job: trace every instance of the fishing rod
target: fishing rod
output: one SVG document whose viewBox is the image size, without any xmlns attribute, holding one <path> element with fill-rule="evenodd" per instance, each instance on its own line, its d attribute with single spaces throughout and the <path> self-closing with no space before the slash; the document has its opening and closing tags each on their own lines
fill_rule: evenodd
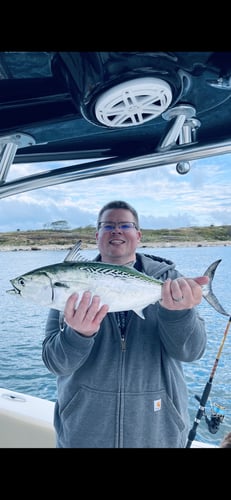
<svg viewBox="0 0 231 500">
<path fill-rule="evenodd" d="M 210 375 L 209 379 L 205 386 L 203 393 L 201 397 L 195 396 L 195 398 L 199 401 L 200 405 L 197 412 L 193 425 L 189 433 L 186 448 L 190 448 L 193 440 L 194 440 L 196 435 L 196 431 L 201 419 L 205 414 L 205 406 L 209 396 L 212 386 L 213 379 L 216 371 L 221 354 L 228 332 L 231 322 L 231 317 L 230 317 L 226 326 L 224 334 L 213 366 Z M 211 433 L 216 433 L 222 420 L 223 420 L 224 416 L 221 410 L 222 408 L 221 406 L 217 405 L 212 413 L 211 420 L 205 415 L 206 422 Z"/>
</svg>

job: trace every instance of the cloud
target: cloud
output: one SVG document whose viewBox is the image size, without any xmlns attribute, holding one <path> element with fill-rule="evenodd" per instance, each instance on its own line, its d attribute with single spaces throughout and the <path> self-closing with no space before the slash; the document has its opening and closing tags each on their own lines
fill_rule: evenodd
<svg viewBox="0 0 231 500">
<path fill-rule="evenodd" d="M 185 175 L 179 175 L 176 171 L 175 165 L 163 166 L 93 178 L 70 182 L 30 191 L 1 199 L 0 204 L 1 215 L 0 220 L 0 232 L 44 228 L 47 224 L 59 220 L 66 220 L 70 228 L 74 228 L 89 225 L 95 225 L 99 209 L 106 203 L 114 199 L 124 199 L 133 205 L 138 211 L 142 228 L 172 228 L 194 226 L 230 224 L 231 218 L 230 185 L 230 168 L 231 154 L 222 156 L 192 161 L 189 173 Z M 18 165 L 11 172 L 11 179 L 21 175 L 26 176 L 31 169 L 35 173 L 41 170 L 41 165 Z M 44 166 L 43 169 L 47 170 L 49 166 Z"/>
</svg>

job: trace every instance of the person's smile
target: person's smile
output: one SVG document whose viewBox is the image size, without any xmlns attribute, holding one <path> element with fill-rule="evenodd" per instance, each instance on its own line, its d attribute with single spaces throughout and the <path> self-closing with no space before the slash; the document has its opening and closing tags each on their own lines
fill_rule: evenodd
<svg viewBox="0 0 231 500">
<path fill-rule="evenodd" d="M 114 238 L 110 240 L 109 243 L 109 244 L 116 245 L 120 245 L 125 243 L 125 240 L 120 239 L 116 238 Z"/>
</svg>

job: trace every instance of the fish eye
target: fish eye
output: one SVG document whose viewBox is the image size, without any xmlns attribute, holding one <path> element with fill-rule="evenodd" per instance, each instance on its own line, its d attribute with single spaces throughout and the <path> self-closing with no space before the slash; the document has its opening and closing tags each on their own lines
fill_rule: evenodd
<svg viewBox="0 0 231 500">
<path fill-rule="evenodd" d="M 18 280 L 18 284 L 22 286 L 24 286 L 25 282 L 23 278 L 19 278 Z"/>
</svg>

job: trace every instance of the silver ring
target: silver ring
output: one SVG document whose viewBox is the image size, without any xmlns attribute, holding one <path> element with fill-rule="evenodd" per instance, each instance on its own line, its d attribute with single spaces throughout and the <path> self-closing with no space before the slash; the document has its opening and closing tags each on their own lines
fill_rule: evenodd
<svg viewBox="0 0 231 500">
<path fill-rule="evenodd" d="M 172 297 L 172 300 L 176 302 L 178 302 L 182 301 L 184 297 L 183 296 L 180 298 L 176 299 Z"/>
</svg>

